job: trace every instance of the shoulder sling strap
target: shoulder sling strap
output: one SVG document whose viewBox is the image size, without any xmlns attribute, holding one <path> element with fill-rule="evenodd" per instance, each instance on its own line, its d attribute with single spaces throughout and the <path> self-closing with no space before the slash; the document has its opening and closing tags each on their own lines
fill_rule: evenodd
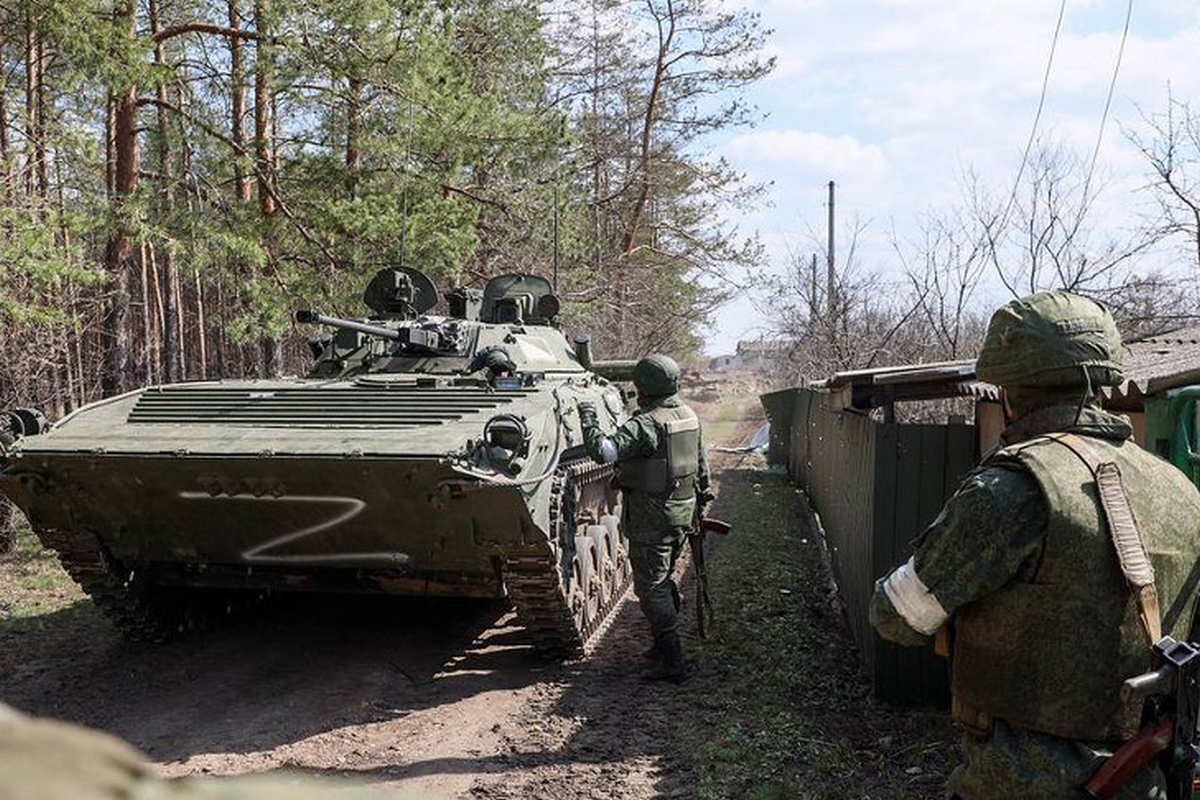
<svg viewBox="0 0 1200 800">
<path fill-rule="evenodd" d="M 1162 638 L 1159 600 L 1154 581 L 1154 572 L 1126 495 L 1118 465 L 1114 462 L 1102 460 L 1100 455 L 1084 437 L 1069 433 L 1057 433 L 1045 437 L 1066 446 L 1087 466 L 1095 480 L 1107 527 L 1117 555 L 1121 570 L 1129 587 L 1139 604 L 1139 617 L 1151 647 Z"/>
</svg>

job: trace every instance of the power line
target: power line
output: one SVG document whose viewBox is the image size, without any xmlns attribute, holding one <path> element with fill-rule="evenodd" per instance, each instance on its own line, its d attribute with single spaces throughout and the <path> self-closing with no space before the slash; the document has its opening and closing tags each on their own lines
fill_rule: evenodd
<svg viewBox="0 0 1200 800">
<path fill-rule="evenodd" d="M 1097 137 L 1085 181 L 1083 193 L 1080 202 L 1080 217 L 1088 201 L 1088 193 L 1101 146 L 1120 69 L 1131 21 L 1133 5 L 1133 0 L 1128 0 L 1127 8 L 1122 35 L 1113 72 L 1108 90 Z"/>
<path fill-rule="evenodd" d="M 1065 13 L 1066 0 L 1061 0 L 1059 12 L 1043 77 L 1039 99 L 1034 119 L 1027 142 L 1025 146 L 1016 178 L 999 227 L 1001 231 L 1006 225 L 1018 191 L 1037 132 L 1046 99 L 1049 80 Z"/>
</svg>

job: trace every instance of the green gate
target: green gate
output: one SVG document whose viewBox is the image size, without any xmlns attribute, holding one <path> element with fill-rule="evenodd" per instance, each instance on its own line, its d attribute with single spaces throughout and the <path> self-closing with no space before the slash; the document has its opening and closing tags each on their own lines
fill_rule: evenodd
<svg viewBox="0 0 1200 800">
<path fill-rule="evenodd" d="M 1172 463 L 1189 476 L 1193 483 L 1200 487 L 1200 386 L 1188 386 L 1170 390 L 1145 399 L 1146 444 L 1148 449 Z"/>
</svg>

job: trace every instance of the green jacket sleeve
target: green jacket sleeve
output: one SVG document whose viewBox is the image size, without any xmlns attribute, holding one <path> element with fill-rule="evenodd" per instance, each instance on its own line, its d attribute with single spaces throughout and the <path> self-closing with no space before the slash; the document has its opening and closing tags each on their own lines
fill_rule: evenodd
<svg viewBox="0 0 1200 800">
<path fill-rule="evenodd" d="M 589 426 L 584 431 L 585 449 L 591 458 L 600 463 L 606 463 L 600 450 L 606 437 L 615 448 L 617 462 L 630 458 L 651 456 L 656 452 L 658 444 L 658 429 L 651 420 L 642 416 L 634 416 L 621 425 L 611 434 L 606 436 L 597 426 Z"/>
<path fill-rule="evenodd" d="M 1025 471 L 1002 466 L 982 468 L 968 477 L 945 505 L 936 519 L 916 540 L 913 558 L 876 582 L 870 610 L 871 622 L 882 637 L 903 644 L 920 644 L 962 605 L 996 591 L 1015 577 L 1032 574 L 1042 547 L 1048 516 L 1046 502 L 1035 479 Z"/>
</svg>

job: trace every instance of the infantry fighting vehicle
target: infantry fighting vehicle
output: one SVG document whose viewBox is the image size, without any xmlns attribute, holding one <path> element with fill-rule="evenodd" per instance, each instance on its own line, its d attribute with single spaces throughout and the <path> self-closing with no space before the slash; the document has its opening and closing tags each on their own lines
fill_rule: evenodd
<svg viewBox="0 0 1200 800">
<path fill-rule="evenodd" d="M 430 314 L 440 297 L 429 277 L 409 267 L 380 270 L 363 296 L 373 315 L 365 321 L 338 320 L 310 311 L 297 312 L 297 321 L 326 326 L 310 341 L 317 361 L 307 378 L 182 383 L 141 389 L 86 406 L 51 426 L 25 410 L 0 417 L 9 444 L 0 444 L 0 491 L 22 507 L 44 545 L 56 550 L 66 570 L 127 635 L 156 641 L 189 629 L 263 591 L 337 591 L 511 599 L 535 643 L 543 649 L 578 654 L 626 590 L 631 575 L 621 526 L 621 496 L 611 485 L 611 467 L 593 464 L 584 454 L 576 402 L 595 402 L 603 428 L 610 430 L 628 417 L 622 390 L 600 373 L 618 379 L 630 362 L 593 362 L 585 337 L 569 344 L 557 324 L 559 302 L 545 278 L 523 275 L 495 277 L 483 290 L 460 289 L 447 294 L 448 315 Z"/>
</svg>

